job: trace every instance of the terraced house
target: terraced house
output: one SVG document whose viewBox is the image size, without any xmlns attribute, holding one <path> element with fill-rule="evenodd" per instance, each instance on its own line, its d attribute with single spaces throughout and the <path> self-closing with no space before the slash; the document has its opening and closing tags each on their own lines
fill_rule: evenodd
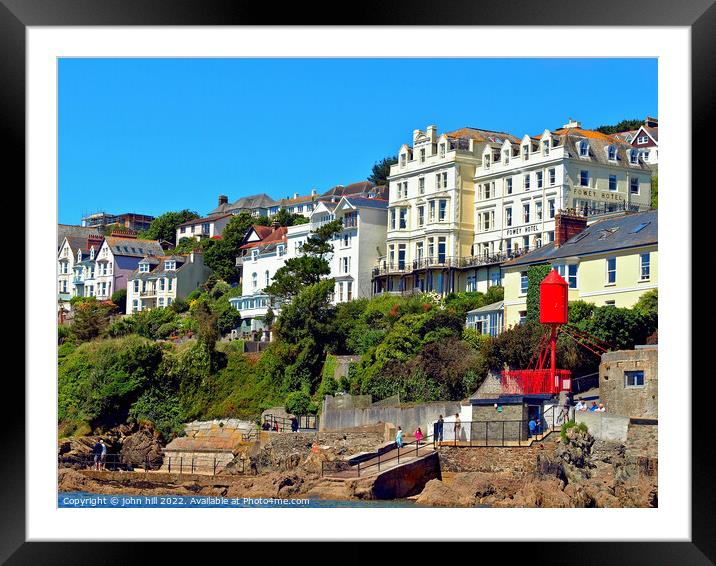
<svg viewBox="0 0 716 566">
<path fill-rule="evenodd" d="M 127 288 L 128 279 L 137 268 L 141 259 L 147 255 L 158 256 L 163 255 L 163 249 L 158 241 L 139 239 L 125 234 L 120 236 L 114 234 L 122 234 L 115 231 L 112 236 L 106 237 L 96 256 L 95 287 L 95 295 L 98 300 L 109 300 L 115 291 Z"/>
<path fill-rule="evenodd" d="M 517 138 L 505 133 L 467 127 L 438 135 L 437 126 L 428 126 L 425 131 L 417 130 L 413 132 L 412 145 L 404 144 L 398 151 L 398 163 L 391 167 L 389 178 L 389 197 L 386 256 L 379 259 L 373 270 L 373 293 L 409 293 L 423 291 L 433 291 L 441 294 L 461 290 L 486 290 L 489 285 L 500 284 L 499 261 L 495 258 L 476 257 L 472 249 L 475 225 L 474 212 L 475 199 L 474 178 L 486 147 L 506 142 L 518 143 Z"/>
<path fill-rule="evenodd" d="M 94 279 L 95 269 L 95 256 L 102 244 L 104 237 L 98 234 L 91 234 L 86 236 L 80 235 L 71 235 L 64 237 L 58 252 L 58 301 L 67 307 L 64 303 L 68 303 L 71 298 L 76 296 L 89 297 L 95 295 Z"/>
<path fill-rule="evenodd" d="M 155 308 L 169 307 L 176 299 L 184 299 L 210 276 L 211 270 L 204 264 L 202 251 L 195 251 L 185 254 L 164 256 L 147 254 L 138 262 L 137 269 L 130 274 L 127 290 L 127 313 L 134 313 Z"/>
<path fill-rule="evenodd" d="M 523 321 L 527 313 L 526 300 L 528 285 L 528 269 L 530 265 L 549 264 L 568 282 L 569 301 L 582 300 L 601 306 L 632 307 L 645 291 L 658 288 L 658 214 L 655 210 L 638 213 L 622 213 L 601 219 L 587 226 L 587 217 L 578 214 L 561 213 L 557 215 L 555 241 L 522 256 L 506 262 L 502 265 L 504 276 L 504 325 L 508 327 Z"/>
<path fill-rule="evenodd" d="M 474 179 L 476 190 L 474 213 L 475 220 L 474 253 L 481 256 L 524 253 L 555 240 L 555 215 L 561 209 L 576 209 L 586 216 L 592 217 L 621 210 L 639 211 L 649 209 L 651 194 L 651 171 L 643 153 L 617 137 L 581 128 L 580 122 L 571 121 L 556 131 L 546 130 L 538 136 L 525 136 L 517 142 L 507 139 L 500 143 L 490 142 L 484 146 L 481 163 L 476 169 Z"/>
</svg>

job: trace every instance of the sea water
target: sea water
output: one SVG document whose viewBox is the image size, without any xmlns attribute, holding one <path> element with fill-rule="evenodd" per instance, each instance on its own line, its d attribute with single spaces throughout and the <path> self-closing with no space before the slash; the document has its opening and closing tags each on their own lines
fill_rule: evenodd
<svg viewBox="0 0 716 566">
<path fill-rule="evenodd" d="M 419 507 L 411 500 L 406 499 L 386 500 L 333 500 L 302 498 L 250 498 L 197 495 L 193 496 L 166 495 L 95 494 L 87 492 L 64 492 L 58 494 L 58 507 L 63 508 L 253 508 L 324 508 L 347 507 L 370 507 L 374 508 Z"/>
</svg>

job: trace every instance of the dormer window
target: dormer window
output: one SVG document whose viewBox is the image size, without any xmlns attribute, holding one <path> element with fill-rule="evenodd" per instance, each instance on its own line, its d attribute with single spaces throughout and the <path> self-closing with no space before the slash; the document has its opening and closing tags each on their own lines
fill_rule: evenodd
<svg viewBox="0 0 716 566">
<path fill-rule="evenodd" d="M 174 260 L 167 260 L 169 261 L 165 261 L 165 269 L 168 270 L 175 270 L 176 268 L 176 261 Z"/>
<path fill-rule="evenodd" d="M 522 146 L 522 153 L 524 161 L 529 159 L 529 145 L 526 145 Z"/>
<path fill-rule="evenodd" d="M 149 264 L 145 262 L 143 262 L 139 264 L 139 272 L 144 273 L 150 272 L 149 271 Z"/>
<path fill-rule="evenodd" d="M 405 167 L 406 163 L 406 155 L 404 152 L 400 157 L 400 163 L 401 167 Z"/>
<path fill-rule="evenodd" d="M 630 150 L 630 163 L 634 164 L 638 164 L 638 152 L 635 150 Z"/>
<path fill-rule="evenodd" d="M 586 141 L 583 141 L 579 142 L 579 153 L 580 157 L 588 157 L 589 155 L 589 145 Z"/>
<path fill-rule="evenodd" d="M 550 148 L 549 139 L 546 139 L 542 141 L 542 151 L 544 156 L 548 156 Z"/>
<path fill-rule="evenodd" d="M 252 249 L 251 254 L 252 261 L 257 261 L 259 253 L 259 250 L 257 249 Z"/>
<path fill-rule="evenodd" d="M 421 163 L 425 162 L 426 156 L 426 151 L 423 147 L 421 150 L 420 148 L 420 161 Z"/>
<path fill-rule="evenodd" d="M 509 164 L 510 156 L 510 150 L 508 149 L 503 152 L 504 154 L 503 161 L 505 165 Z"/>
<path fill-rule="evenodd" d="M 440 157 L 445 157 L 446 153 L 446 145 L 444 142 L 440 144 Z"/>
<path fill-rule="evenodd" d="M 642 145 L 648 143 L 648 136 L 640 136 L 637 140 L 637 144 Z"/>
<path fill-rule="evenodd" d="M 78 262 L 82 261 L 82 254 L 81 250 L 78 250 L 77 256 L 77 260 Z"/>
<path fill-rule="evenodd" d="M 277 249 L 278 256 L 283 256 L 285 253 L 285 246 L 283 245 L 279 245 L 278 244 Z"/>
<path fill-rule="evenodd" d="M 615 146 L 609 146 L 608 149 L 608 159 L 611 161 L 616 161 L 617 157 L 617 150 Z"/>
<path fill-rule="evenodd" d="M 490 156 L 489 154 L 485 154 L 484 159 L 484 167 L 487 169 L 489 169 L 490 165 Z"/>
<path fill-rule="evenodd" d="M 95 251 L 93 247 L 90 251 L 90 259 L 93 260 L 95 256 Z"/>
</svg>

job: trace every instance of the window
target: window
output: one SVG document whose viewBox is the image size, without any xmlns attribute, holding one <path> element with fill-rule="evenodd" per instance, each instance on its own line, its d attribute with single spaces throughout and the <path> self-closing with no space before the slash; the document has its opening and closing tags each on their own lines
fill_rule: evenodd
<svg viewBox="0 0 716 566">
<path fill-rule="evenodd" d="M 418 180 L 419 195 L 420 194 L 424 194 L 425 190 L 425 179 L 424 177 L 420 177 Z"/>
<path fill-rule="evenodd" d="M 588 157 L 589 155 L 589 146 L 587 142 L 586 141 L 582 141 L 580 142 L 579 143 L 579 153 L 580 157 Z"/>
<path fill-rule="evenodd" d="M 512 208 L 510 207 L 506 207 L 505 210 L 505 224 L 507 227 L 512 226 Z"/>
<path fill-rule="evenodd" d="M 536 174 L 537 184 L 537 188 L 542 188 L 543 186 L 543 173 L 542 171 L 538 171 Z"/>
<path fill-rule="evenodd" d="M 637 144 L 642 145 L 648 143 L 648 136 L 640 136 L 637 140 Z"/>
<path fill-rule="evenodd" d="M 429 202 L 429 222 L 431 223 L 435 221 L 435 202 L 434 200 Z"/>
<path fill-rule="evenodd" d="M 165 279 L 163 278 L 161 278 L 158 280 L 159 284 L 159 289 L 160 291 L 164 291 L 165 289 Z"/>
<path fill-rule="evenodd" d="M 351 243 L 351 239 L 352 239 L 350 234 L 345 234 L 342 241 L 343 243 L 343 247 L 345 248 L 350 247 Z"/>
<path fill-rule="evenodd" d="M 528 285 L 528 281 L 527 272 L 525 271 L 520 273 L 520 292 L 521 294 L 525 294 L 527 293 Z"/>
<path fill-rule="evenodd" d="M 523 182 L 523 186 L 525 190 L 529 190 L 530 188 L 530 175 L 529 173 L 525 173 L 524 175 Z"/>
<path fill-rule="evenodd" d="M 640 254 L 640 277 L 641 281 L 650 279 L 650 252 Z"/>
<path fill-rule="evenodd" d="M 510 150 L 508 149 L 503 151 L 503 161 L 505 165 L 509 164 L 510 158 Z"/>
<path fill-rule="evenodd" d="M 548 156 L 550 147 L 549 144 L 549 140 L 546 139 L 542 141 L 542 151 L 544 156 Z"/>
<path fill-rule="evenodd" d="M 446 259 L 446 237 L 438 237 L 438 263 L 445 263 Z"/>
<path fill-rule="evenodd" d="M 636 177 L 631 177 L 630 180 L 630 193 L 636 195 L 640 194 L 639 193 L 639 179 Z"/>
<path fill-rule="evenodd" d="M 424 215 L 425 211 L 425 207 L 422 205 L 417 207 L 418 217 L 418 227 L 422 227 L 424 224 L 425 219 Z"/>
<path fill-rule="evenodd" d="M 553 199 L 549 199 L 548 201 L 549 217 L 551 219 L 555 218 L 556 211 L 555 200 Z"/>
<path fill-rule="evenodd" d="M 346 283 L 347 291 L 347 295 L 346 297 L 347 301 L 351 301 L 352 299 L 352 283 L 353 282 L 349 281 Z"/>
<path fill-rule="evenodd" d="M 630 150 L 629 154 L 630 156 L 630 163 L 633 164 L 638 164 L 638 152 L 635 150 Z"/>
<path fill-rule="evenodd" d="M 505 180 L 506 185 L 505 186 L 505 191 L 507 195 L 512 194 L 512 178 L 510 177 Z"/>
<path fill-rule="evenodd" d="M 257 261 L 259 253 L 259 250 L 257 249 L 252 249 L 251 254 L 252 261 Z"/>
<path fill-rule="evenodd" d="M 645 385 L 644 380 L 644 370 L 638 370 L 634 371 L 624 371 L 625 381 L 625 387 L 642 387 Z"/>
<path fill-rule="evenodd" d="M 168 289 L 168 291 L 172 291 L 173 287 L 173 280 L 175 280 L 171 277 L 170 277 L 166 280 L 168 281 L 167 285 Z"/>
<path fill-rule="evenodd" d="M 485 154 L 483 159 L 484 167 L 487 169 L 489 169 L 490 165 L 490 154 Z"/>
<path fill-rule="evenodd" d="M 270 275 L 268 270 L 266 270 L 265 273 L 265 286 L 269 286 L 270 284 Z"/>
<path fill-rule="evenodd" d="M 350 269 L 350 257 L 343 257 L 341 261 L 342 271 L 343 275 L 349 273 Z"/>
<path fill-rule="evenodd" d="M 144 273 L 149 272 L 149 264 L 147 263 L 140 263 L 139 266 L 139 272 L 140 272 Z M 104 276 L 104 272 L 105 264 L 100 264 L 100 274 Z"/>
<path fill-rule="evenodd" d="M 616 161 L 617 157 L 617 150 L 615 146 L 609 146 L 608 149 L 608 159 L 611 161 Z"/>
<path fill-rule="evenodd" d="M 176 269 L 176 261 L 174 260 L 170 260 L 172 261 L 166 261 L 165 264 L 165 269 L 169 270 L 173 270 Z"/>
<path fill-rule="evenodd" d="M 585 186 L 585 187 L 589 186 L 589 172 L 586 170 L 582 170 L 581 169 L 579 178 L 580 184 L 580 186 Z"/>
<path fill-rule="evenodd" d="M 577 264 L 573 264 L 565 265 L 556 265 L 557 270 L 560 275 L 567 281 L 569 288 L 576 289 L 577 287 Z"/>
<path fill-rule="evenodd" d="M 556 169 L 552 168 L 548 170 L 549 184 L 550 186 L 554 186 L 556 183 Z"/>
<path fill-rule="evenodd" d="M 531 204 L 527 203 L 523 205 L 523 223 L 527 225 L 530 221 L 530 205 Z"/>
<path fill-rule="evenodd" d="M 423 250 L 424 244 L 423 242 L 420 242 L 416 243 L 416 260 L 420 261 L 423 257 Z"/>
<path fill-rule="evenodd" d="M 542 218 L 542 201 L 536 201 L 535 204 L 535 208 L 536 220 L 541 222 Z"/>
<path fill-rule="evenodd" d="M 550 231 L 546 234 L 548 234 L 548 242 L 552 243 L 553 242 L 554 242 L 555 237 L 555 233 L 554 231 Z"/>
<path fill-rule="evenodd" d="M 132 303 L 132 308 L 133 312 L 138 312 L 139 308 L 138 304 L 138 300 L 134 299 Z"/>
<path fill-rule="evenodd" d="M 426 157 L 426 153 L 425 148 L 421 148 L 423 149 L 420 149 L 420 161 L 421 163 L 425 162 Z"/>
<path fill-rule="evenodd" d="M 617 180 L 616 175 L 609 175 L 609 182 L 608 187 L 610 191 L 616 191 L 617 189 Z"/>
<path fill-rule="evenodd" d="M 442 174 L 438 173 L 436 175 L 436 188 L 439 189 L 441 188 L 441 175 Z"/>
<path fill-rule="evenodd" d="M 606 259 L 606 284 L 611 285 L 616 284 L 616 258 L 612 257 Z"/>
<path fill-rule="evenodd" d="M 283 245 L 278 245 L 277 248 L 277 253 L 279 257 L 285 255 L 285 246 Z"/>
<path fill-rule="evenodd" d="M 446 145 L 445 143 L 441 143 L 440 146 L 440 157 L 445 157 L 446 151 Z"/>
<path fill-rule="evenodd" d="M 493 272 L 490 276 L 490 286 L 500 286 L 501 284 L 501 275 L 499 271 L 495 272 Z"/>
<path fill-rule="evenodd" d="M 405 167 L 406 163 L 406 154 L 401 154 L 400 159 L 400 163 L 401 167 Z"/>
<path fill-rule="evenodd" d="M 396 225 L 396 211 L 395 209 L 391 209 L 390 214 L 390 228 L 395 231 Z"/>
<path fill-rule="evenodd" d="M 161 296 L 158 300 L 158 306 L 160 307 L 164 307 L 164 298 L 162 297 Z"/>
<path fill-rule="evenodd" d="M 519 324 L 524 324 L 526 321 L 527 311 L 519 311 Z"/>
<path fill-rule="evenodd" d="M 252 273 L 252 287 L 254 290 L 257 289 L 258 285 L 258 277 L 256 272 Z"/>
<path fill-rule="evenodd" d="M 524 145 L 522 148 L 522 155 L 524 160 L 528 160 L 529 158 L 529 145 Z"/>
<path fill-rule="evenodd" d="M 407 213 L 408 209 L 406 208 L 400 208 L 399 211 L 399 228 L 402 229 L 406 229 L 407 227 Z"/>
</svg>

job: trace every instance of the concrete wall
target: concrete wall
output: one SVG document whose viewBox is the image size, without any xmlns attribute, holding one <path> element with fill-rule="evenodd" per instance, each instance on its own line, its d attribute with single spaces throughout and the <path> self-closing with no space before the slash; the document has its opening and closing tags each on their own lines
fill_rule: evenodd
<svg viewBox="0 0 716 566">
<path fill-rule="evenodd" d="M 658 418 L 658 350 L 654 348 L 603 353 L 599 371 L 600 397 L 605 406 L 607 413 L 632 417 L 645 418 Z M 644 372 L 644 386 L 636 387 L 626 387 L 625 372 L 640 370 Z"/>
<path fill-rule="evenodd" d="M 437 451 L 413 462 L 390 469 L 378 475 L 373 482 L 371 493 L 374 499 L 392 499 L 409 497 L 420 493 L 430 479 L 441 479 L 440 461 Z"/>
<path fill-rule="evenodd" d="M 487 440 L 491 442 L 510 441 L 525 440 L 530 437 L 527 419 L 527 406 L 520 404 L 512 405 L 501 405 L 503 411 L 497 411 L 493 405 L 477 405 L 472 407 L 472 421 L 486 421 L 484 422 L 473 422 L 471 427 L 470 436 L 471 440 Z"/>
<path fill-rule="evenodd" d="M 446 417 L 460 412 L 461 408 L 459 401 L 427 404 L 409 408 L 389 407 L 371 407 L 364 409 L 351 409 L 325 410 L 320 417 L 320 431 L 338 430 L 346 428 L 375 424 L 379 422 L 388 422 L 402 427 L 405 435 L 411 435 L 420 426 L 424 434 L 432 434 L 432 426 L 440 414 Z M 445 431 L 448 428 L 446 423 Z"/>
<path fill-rule="evenodd" d="M 595 439 L 607 441 L 624 443 L 627 441 L 629 425 L 629 418 L 624 416 L 615 415 L 607 413 L 585 412 L 579 411 L 575 413 L 575 419 L 577 423 L 584 423 L 587 425 L 589 432 Z"/>
</svg>

